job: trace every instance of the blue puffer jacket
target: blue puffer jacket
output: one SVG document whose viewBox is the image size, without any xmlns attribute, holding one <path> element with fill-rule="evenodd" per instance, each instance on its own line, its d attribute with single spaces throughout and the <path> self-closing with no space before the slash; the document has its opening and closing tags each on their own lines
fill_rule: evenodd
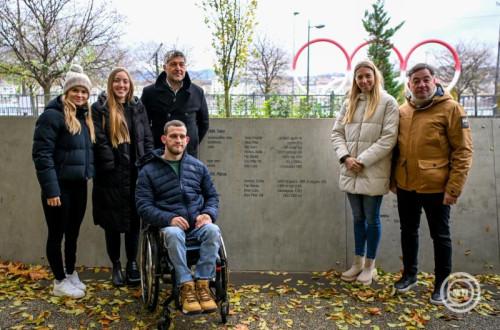
<svg viewBox="0 0 500 330">
<path fill-rule="evenodd" d="M 68 130 L 65 123 L 61 96 L 50 101 L 44 111 L 37 120 L 34 134 L 32 156 L 35 166 L 38 180 L 41 187 L 43 196 L 46 198 L 56 197 L 61 195 L 59 184 L 59 180 L 68 181 L 86 180 L 94 176 L 93 156 L 91 139 L 85 119 L 88 114 L 88 108 L 78 108 L 76 116 L 80 123 L 82 128 L 79 134 L 72 135 Z"/>
<path fill-rule="evenodd" d="M 137 210 L 142 219 L 144 224 L 148 224 L 159 228 L 168 226 L 174 217 L 181 216 L 189 222 L 190 227 L 188 231 L 193 230 L 197 216 L 204 213 L 210 215 L 214 223 L 217 219 L 218 211 L 218 196 L 207 167 L 199 160 L 185 153 L 180 163 L 179 170 L 179 176 L 177 176 L 171 166 L 162 157 L 162 149 L 156 149 L 142 160 L 142 169 L 140 170 L 136 189 L 136 200 Z"/>
</svg>

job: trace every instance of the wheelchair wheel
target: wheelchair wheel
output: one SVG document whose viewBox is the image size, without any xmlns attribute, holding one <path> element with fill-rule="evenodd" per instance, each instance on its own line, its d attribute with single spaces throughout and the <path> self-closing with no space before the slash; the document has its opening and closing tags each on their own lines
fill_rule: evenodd
<svg viewBox="0 0 500 330">
<path fill-rule="evenodd" d="M 144 305 L 151 313 L 155 310 L 158 302 L 159 294 L 159 278 L 158 274 L 159 270 L 159 249 L 157 241 L 151 232 L 145 231 L 143 237 L 141 249 L 141 277 L 142 299 Z"/>
<path fill-rule="evenodd" d="M 216 281 L 215 285 L 216 289 L 216 295 L 220 303 L 220 310 L 221 320 L 223 324 L 226 324 L 230 309 L 229 295 L 227 291 L 228 289 L 228 277 L 229 273 L 228 268 L 228 262 L 224 242 L 221 236 L 221 246 L 219 252 L 220 263 L 221 264 L 217 265 L 218 269 L 216 273 Z"/>
<path fill-rule="evenodd" d="M 163 317 L 158 321 L 157 325 L 157 329 L 160 330 L 168 330 L 170 327 L 171 321 L 170 317 Z"/>
<path fill-rule="evenodd" d="M 220 306 L 220 310 L 221 320 L 223 324 L 226 324 L 227 322 L 227 317 L 229 314 L 229 300 L 225 301 L 223 301 Z"/>
<path fill-rule="evenodd" d="M 217 266 L 216 279 L 216 284 L 215 282 L 216 290 L 216 295 L 219 301 L 226 301 L 227 292 L 228 286 L 228 277 L 229 273 L 228 270 L 228 262 L 224 242 L 220 236 L 221 244 L 219 251 L 219 262 Z"/>
</svg>

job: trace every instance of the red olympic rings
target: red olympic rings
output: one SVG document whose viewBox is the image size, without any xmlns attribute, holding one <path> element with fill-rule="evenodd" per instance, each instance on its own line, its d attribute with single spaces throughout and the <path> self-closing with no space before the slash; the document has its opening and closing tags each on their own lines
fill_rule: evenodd
<svg viewBox="0 0 500 330">
<path fill-rule="evenodd" d="M 396 55 L 400 63 L 400 76 L 399 80 L 404 83 L 406 80 L 406 72 L 409 59 L 415 50 L 423 45 L 430 43 L 435 43 L 443 46 L 451 52 L 455 63 L 455 73 L 453 79 L 447 87 L 448 91 L 454 87 L 458 80 L 461 72 L 461 63 L 457 52 L 450 44 L 438 39 L 428 39 L 418 43 L 413 46 L 405 57 L 403 57 L 400 51 L 394 46 L 392 48 Z M 293 60 L 292 67 L 296 82 L 303 91 L 305 87 L 303 87 L 295 74 L 297 62 L 301 54 L 306 48 L 315 43 L 324 42 L 332 44 L 341 50 L 347 62 L 346 69 L 346 78 L 343 85 L 344 89 L 349 82 L 352 68 L 352 62 L 354 57 L 361 48 L 373 42 L 374 41 L 366 41 L 357 46 L 350 56 L 343 46 L 335 40 L 326 38 L 319 38 L 311 40 L 300 48 L 295 55 Z"/>
</svg>

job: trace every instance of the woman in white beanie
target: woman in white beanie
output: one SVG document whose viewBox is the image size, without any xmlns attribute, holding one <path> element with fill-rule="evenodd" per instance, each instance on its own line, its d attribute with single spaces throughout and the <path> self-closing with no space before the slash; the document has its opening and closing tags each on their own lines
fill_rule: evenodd
<svg viewBox="0 0 500 330">
<path fill-rule="evenodd" d="M 92 194 L 94 223 L 101 226 L 105 230 L 106 249 L 113 266 L 112 277 L 112 283 L 116 286 L 121 286 L 125 284 L 136 285 L 140 283 L 140 273 L 136 262 L 140 229 L 140 222 L 135 205 L 135 189 L 138 172 L 136 161 L 153 149 L 153 140 L 146 111 L 142 103 L 134 94 L 134 86 L 129 72 L 125 68 L 119 67 L 112 70 L 108 78 L 107 91 L 102 93 L 96 102 L 92 104 L 92 114 L 96 131 L 96 140 L 94 148 L 96 174 L 93 183 L 93 190 Z M 120 260 L 121 240 L 123 232 L 127 260 L 125 277 L 123 274 Z"/>
<path fill-rule="evenodd" d="M 48 230 L 48 235 L 46 248 L 47 258 L 55 278 L 53 285 L 53 294 L 57 296 L 68 296 L 74 298 L 80 298 L 84 296 L 86 287 L 80 280 L 75 269 L 77 241 L 80 227 L 85 213 L 87 198 L 87 181 L 94 176 L 92 142 L 96 140 L 88 102 L 91 86 L 91 82 L 80 66 L 72 65 L 65 78 L 63 93 L 50 101 L 38 119 L 36 123 L 32 153 L 38 180 L 41 187 L 42 203 Z M 64 237 L 64 263 L 61 251 L 61 246 Z"/>
</svg>

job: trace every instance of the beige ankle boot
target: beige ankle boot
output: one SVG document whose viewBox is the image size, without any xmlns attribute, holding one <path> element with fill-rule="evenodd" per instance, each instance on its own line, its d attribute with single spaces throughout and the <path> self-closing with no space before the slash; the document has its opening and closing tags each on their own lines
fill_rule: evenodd
<svg viewBox="0 0 500 330">
<path fill-rule="evenodd" d="M 370 259 L 366 258 L 363 270 L 362 271 L 357 277 L 357 281 L 365 285 L 371 285 L 373 279 L 376 279 L 377 275 L 377 271 L 375 267 L 375 259 Z"/>
<path fill-rule="evenodd" d="M 362 256 L 355 255 L 354 258 L 353 263 L 350 269 L 346 271 L 341 274 L 341 279 L 348 282 L 352 282 L 352 281 L 356 280 L 357 276 L 362 272 L 364 265 L 364 257 Z"/>
</svg>

